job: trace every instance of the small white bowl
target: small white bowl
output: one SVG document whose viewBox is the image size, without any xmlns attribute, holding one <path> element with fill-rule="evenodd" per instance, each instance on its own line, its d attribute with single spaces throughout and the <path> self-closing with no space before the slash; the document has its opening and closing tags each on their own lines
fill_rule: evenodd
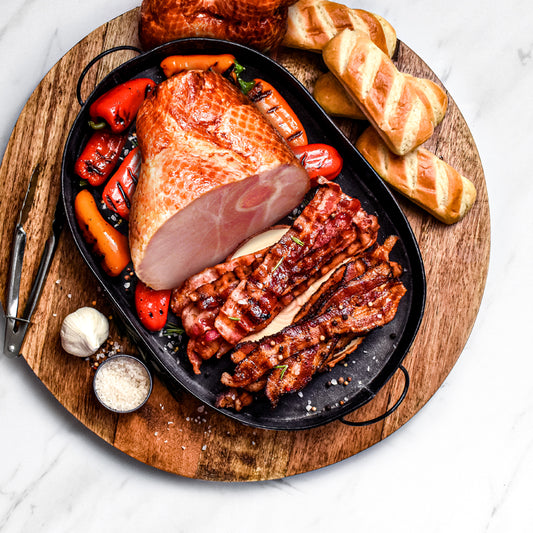
<svg viewBox="0 0 533 533">
<path fill-rule="evenodd" d="M 118 413 L 130 413 L 142 407 L 148 399 L 152 390 L 152 376 L 144 363 L 135 357 L 125 354 L 117 354 L 107 359 L 97 367 L 93 381 L 93 389 L 97 399 L 108 410 Z"/>
</svg>

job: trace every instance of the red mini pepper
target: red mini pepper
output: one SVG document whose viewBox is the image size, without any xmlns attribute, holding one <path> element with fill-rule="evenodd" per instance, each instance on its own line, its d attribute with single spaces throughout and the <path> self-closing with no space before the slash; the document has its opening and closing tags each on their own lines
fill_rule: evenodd
<svg viewBox="0 0 533 533">
<path fill-rule="evenodd" d="M 135 147 L 125 158 L 115 173 L 107 183 L 104 189 L 102 197 L 105 204 L 123 218 L 128 220 L 130 211 L 132 197 L 138 180 L 141 163 L 141 156 L 139 147 Z"/>
<path fill-rule="evenodd" d="M 150 288 L 139 279 L 136 284 L 135 295 L 135 303 L 137 314 L 144 327 L 151 331 L 160 331 L 166 325 L 171 295 L 171 290 L 155 290 Z"/>
<path fill-rule="evenodd" d="M 148 78 L 137 78 L 116 86 L 112 89 L 98 98 L 90 107 L 89 112 L 92 121 L 98 124 L 102 119 L 106 122 L 114 133 L 120 133 L 127 129 L 134 120 L 141 105 L 147 95 L 155 86 L 155 82 Z"/>
<path fill-rule="evenodd" d="M 121 136 L 105 131 L 96 131 L 92 135 L 75 164 L 74 170 L 79 177 L 88 181 L 93 186 L 99 186 L 109 177 L 117 162 L 126 140 Z"/>
<path fill-rule="evenodd" d="M 331 181 L 338 176 L 342 169 L 343 164 L 343 160 L 338 151 L 333 146 L 319 143 L 291 148 L 293 152 L 307 172 L 311 180 L 315 180 L 321 176 Z"/>
</svg>

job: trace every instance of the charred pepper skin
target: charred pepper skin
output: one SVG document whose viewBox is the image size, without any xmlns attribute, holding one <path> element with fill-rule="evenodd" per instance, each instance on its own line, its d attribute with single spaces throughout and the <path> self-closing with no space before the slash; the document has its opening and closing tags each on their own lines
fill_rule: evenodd
<svg viewBox="0 0 533 533">
<path fill-rule="evenodd" d="M 114 277 L 118 276 L 127 266 L 131 260 L 127 236 L 121 233 L 104 219 L 100 212 L 92 194 L 88 189 L 82 189 L 77 195 L 75 199 L 75 216 L 84 239 L 93 248 L 93 252 L 101 261 L 101 265 L 104 270 L 109 276 Z"/>
<path fill-rule="evenodd" d="M 168 312 L 171 296 L 171 290 L 155 290 L 150 288 L 140 280 L 137 280 L 135 291 L 135 303 L 137 314 L 144 327 L 150 331 L 155 332 L 159 331 L 164 328 L 167 322 Z"/>
<path fill-rule="evenodd" d="M 95 128 L 105 121 L 113 133 L 122 133 L 132 124 L 143 101 L 156 85 L 154 81 L 148 78 L 137 78 L 118 85 L 98 98 L 89 108 L 89 113 Z"/>
<path fill-rule="evenodd" d="M 95 131 L 90 138 L 76 162 L 74 168 L 75 173 L 81 178 L 88 181 L 91 186 L 98 186 L 103 184 L 107 179 L 117 164 L 120 155 L 125 144 L 125 138 L 119 135 L 103 130 L 101 131 Z"/>
<path fill-rule="evenodd" d="M 301 122 L 294 111 L 274 86 L 262 79 L 254 79 L 255 84 L 246 94 L 287 142 L 291 148 L 308 144 L 307 135 Z"/>
<path fill-rule="evenodd" d="M 104 203 L 112 210 L 124 219 L 129 220 L 131 201 L 137 184 L 140 171 L 141 161 L 141 156 L 139 147 L 135 147 L 125 158 L 117 170 L 109 180 L 105 186 L 102 196 Z"/>
<path fill-rule="evenodd" d="M 293 152 L 309 175 L 310 179 L 315 183 L 320 175 L 328 180 L 334 180 L 341 172 L 343 165 L 343 159 L 337 150 L 333 147 L 329 145 L 320 143 L 311 144 L 292 148 Z"/>
</svg>

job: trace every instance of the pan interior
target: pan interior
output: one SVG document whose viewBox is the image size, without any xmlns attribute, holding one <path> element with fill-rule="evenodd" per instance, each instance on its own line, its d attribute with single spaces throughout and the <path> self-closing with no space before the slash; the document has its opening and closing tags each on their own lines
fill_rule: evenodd
<svg viewBox="0 0 533 533">
<path fill-rule="evenodd" d="M 418 246 L 408 223 L 394 198 L 378 176 L 299 82 L 285 69 L 269 58 L 245 46 L 213 39 L 184 39 L 167 44 L 139 56 L 118 67 L 101 82 L 84 104 L 71 130 L 65 147 L 62 166 L 62 190 L 68 222 L 77 247 L 111 302 L 116 312 L 147 361 L 172 391 L 184 388 L 207 405 L 243 423 L 256 427 L 281 430 L 304 429 L 321 425 L 345 415 L 372 399 L 399 367 L 414 339 L 423 314 L 425 299 L 425 276 Z M 223 388 L 219 381 L 222 371 L 232 371 L 233 364 L 226 359 L 205 362 L 200 376 L 194 374 L 185 354 L 186 337 L 149 333 L 136 317 L 132 286 L 121 276 L 112 279 L 104 273 L 90 247 L 83 239 L 74 215 L 74 200 L 81 187 L 73 170 L 75 162 L 90 135 L 88 108 L 97 97 L 116 85 L 136 77 L 148 77 L 160 83 L 165 77 L 158 64 L 169 55 L 190 53 L 233 54 L 245 68 L 245 79 L 262 78 L 275 85 L 297 114 L 305 127 L 310 143 L 327 143 L 337 148 L 344 160 L 343 170 L 336 180 L 346 194 L 358 198 L 366 211 L 377 216 L 380 224 L 378 241 L 382 242 L 388 235 L 397 235 L 399 239 L 391 255 L 391 260 L 399 262 L 404 269 L 402 280 L 407 289 L 393 321 L 369 334 L 357 350 L 329 372 L 316 376 L 302 392 L 284 396 L 276 409 L 272 409 L 267 400 L 260 398 L 240 413 L 215 407 L 216 397 Z M 113 224 L 119 221 L 109 211 L 104 214 Z M 101 189 L 92 189 L 98 204 L 101 197 Z M 127 235 L 127 223 L 120 223 L 117 227 Z M 340 385 L 345 380 L 349 385 Z"/>
</svg>

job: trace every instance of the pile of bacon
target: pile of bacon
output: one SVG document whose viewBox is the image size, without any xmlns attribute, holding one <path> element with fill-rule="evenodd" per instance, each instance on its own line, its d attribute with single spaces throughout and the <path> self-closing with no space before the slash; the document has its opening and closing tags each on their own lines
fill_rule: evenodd
<svg viewBox="0 0 533 533">
<path fill-rule="evenodd" d="M 399 278 L 403 269 L 388 258 L 397 237 L 389 237 L 381 247 L 376 242 L 379 225 L 376 217 L 365 212 L 359 201 L 344 194 L 338 185 L 324 180 L 312 199 L 281 239 L 269 248 L 233 259 L 206 269 L 190 278 L 172 294 L 171 309 L 180 318 L 188 338 L 187 354 L 195 373 L 199 373 L 203 361 L 231 352 L 231 359 L 236 364 L 233 375 L 224 372 L 220 379 L 227 389 L 218 396 L 217 405 L 238 410 L 252 402 L 254 393 L 263 390 L 274 407 L 282 395 L 302 389 L 315 373 L 329 369 L 357 348 L 366 333 L 391 321 L 406 290 Z M 257 334 L 290 307 L 294 308 L 290 323 L 278 331 L 262 336 Z"/>
</svg>

